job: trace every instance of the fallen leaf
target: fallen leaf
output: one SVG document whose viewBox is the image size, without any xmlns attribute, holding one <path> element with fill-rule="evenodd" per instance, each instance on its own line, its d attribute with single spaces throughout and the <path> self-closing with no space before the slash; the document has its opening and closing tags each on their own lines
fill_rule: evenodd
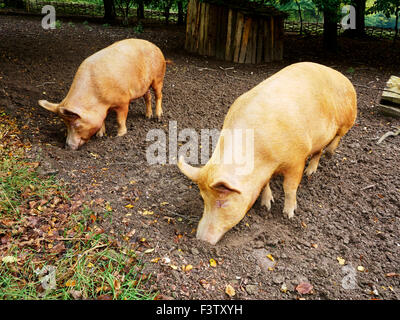
<svg viewBox="0 0 400 320">
<path fill-rule="evenodd" d="M 345 263 L 345 259 L 344 259 L 341 257 L 337 257 L 337 259 L 340 265 L 344 265 Z"/>
<path fill-rule="evenodd" d="M 357 269 L 358 271 L 363 272 L 365 271 L 365 268 L 362 266 L 358 266 Z"/>
<path fill-rule="evenodd" d="M 109 295 L 103 294 L 105 295 L 101 295 L 97 297 L 97 300 L 112 300 L 112 297 Z"/>
<path fill-rule="evenodd" d="M 234 288 L 229 284 L 228 284 L 225 289 L 225 293 L 230 297 L 236 296 L 235 295 L 236 293 Z"/>
<path fill-rule="evenodd" d="M 155 213 L 153 211 L 145 210 L 142 212 L 142 215 L 152 215 Z"/>
<path fill-rule="evenodd" d="M 275 260 L 271 254 L 269 254 L 268 253 L 267 258 L 270 259 L 273 263 Z"/>
<path fill-rule="evenodd" d="M 69 279 L 65 284 L 66 287 L 74 287 L 76 283 L 77 282 L 73 279 Z"/>
<path fill-rule="evenodd" d="M 296 291 L 300 293 L 301 294 L 308 294 L 312 292 L 313 287 L 310 283 L 302 282 L 304 283 L 300 283 L 296 288 Z"/>
<path fill-rule="evenodd" d="M 387 273 L 385 276 L 387 277 L 391 277 L 400 276 L 400 274 L 393 272 L 389 272 L 391 273 Z"/>
<path fill-rule="evenodd" d="M 69 292 L 74 299 L 77 300 L 78 300 L 82 298 L 82 292 L 80 291 L 74 290 L 70 290 Z"/>
<path fill-rule="evenodd" d="M 16 257 L 12 256 L 6 256 L 2 258 L 2 262 L 7 263 L 13 263 L 18 261 L 18 259 Z"/>
<path fill-rule="evenodd" d="M 118 291 L 119 289 L 120 291 L 121 285 L 121 284 L 119 280 L 118 279 L 114 279 L 113 283 L 114 285 L 114 289 Z"/>
<path fill-rule="evenodd" d="M 124 206 L 129 209 L 134 207 L 134 205 L 130 204 Z"/>
<path fill-rule="evenodd" d="M 183 271 L 188 272 L 192 270 L 193 268 L 193 267 L 190 263 L 189 265 L 183 266 Z"/>
<path fill-rule="evenodd" d="M 211 267 L 216 267 L 217 266 L 217 262 L 213 259 L 211 259 L 210 258 L 209 263 Z"/>
<path fill-rule="evenodd" d="M 153 252 L 155 249 L 156 248 L 151 248 L 146 250 L 143 252 L 146 254 Z"/>
<path fill-rule="evenodd" d="M 160 257 L 156 257 L 158 258 L 155 258 L 149 261 L 152 263 L 157 263 L 160 259 Z"/>
</svg>

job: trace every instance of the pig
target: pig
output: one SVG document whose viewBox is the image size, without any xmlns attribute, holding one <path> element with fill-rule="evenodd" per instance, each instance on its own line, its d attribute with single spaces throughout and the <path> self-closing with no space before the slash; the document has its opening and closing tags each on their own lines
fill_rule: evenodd
<svg viewBox="0 0 400 320">
<path fill-rule="evenodd" d="M 278 174 L 283 175 L 284 203 L 283 214 L 292 219 L 297 208 L 296 193 L 301 180 L 307 159 L 311 157 L 304 173 L 308 176 L 316 172 L 323 150 L 329 154 L 333 154 L 341 139 L 354 124 L 357 113 L 357 99 L 355 90 L 351 82 L 341 73 L 323 65 L 309 62 L 303 62 L 291 65 L 281 70 L 235 100 L 226 115 L 221 133 L 212 156 L 203 167 L 194 167 L 186 163 L 183 156 L 179 157 L 178 166 L 182 173 L 197 184 L 204 202 L 204 212 L 197 229 L 196 238 L 215 245 L 224 234 L 238 223 L 252 206 L 262 191 L 261 204 L 269 210 L 274 199 L 269 184 L 272 177 Z M 239 174 L 235 162 L 224 163 L 221 159 L 227 151 L 232 151 L 232 146 L 224 146 L 225 133 L 238 128 L 250 129 L 253 134 L 254 152 L 252 170 Z M 240 152 L 233 150 L 233 154 L 247 151 L 242 148 Z"/>
<path fill-rule="evenodd" d="M 146 118 L 152 118 L 152 109 L 150 87 L 154 91 L 156 102 L 155 114 L 160 121 L 162 114 L 162 88 L 167 64 L 173 63 L 169 60 L 165 60 L 162 52 L 157 46 L 148 41 L 139 39 L 126 39 L 117 42 L 97 52 L 84 60 L 78 68 L 68 94 L 61 103 L 57 104 L 42 100 L 37 101 L 40 106 L 59 115 L 64 120 L 68 132 L 65 146 L 75 150 L 85 143 L 96 133 L 99 138 L 105 134 L 105 119 L 109 110 L 114 110 L 117 115 L 118 131 L 117 135 L 122 136 L 126 134 L 126 120 L 130 101 L 144 96 L 146 108 Z"/>
</svg>

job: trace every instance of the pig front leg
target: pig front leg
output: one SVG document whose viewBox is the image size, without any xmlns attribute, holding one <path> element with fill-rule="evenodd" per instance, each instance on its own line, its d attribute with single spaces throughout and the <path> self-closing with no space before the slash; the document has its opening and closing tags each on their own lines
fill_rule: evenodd
<svg viewBox="0 0 400 320">
<path fill-rule="evenodd" d="M 117 136 L 122 136 L 126 134 L 127 133 L 126 122 L 128 112 L 129 108 L 129 103 L 125 105 L 120 107 L 119 107 L 116 109 L 117 115 L 118 131 Z"/>
<path fill-rule="evenodd" d="M 262 194 L 261 201 L 261 205 L 266 207 L 268 211 L 271 209 L 271 202 L 274 202 L 274 199 L 270 188 L 269 181 L 266 185 Z"/>
<path fill-rule="evenodd" d="M 301 180 L 304 168 L 304 163 L 288 168 L 284 173 L 284 178 L 283 187 L 285 195 L 283 214 L 286 215 L 290 219 L 294 217 L 294 212 L 297 208 L 296 193 Z"/>
<path fill-rule="evenodd" d="M 106 130 L 105 125 L 105 121 L 103 121 L 102 126 L 98 132 L 97 131 L 96 136 L 101 138 L 102 137 L 105 135 Z"/>
<path fill-rule="evenodd" d="M 320 151 L 314 154 L 313 154 L 305 171 L 305 173 L 308 177 L 309 176 L 314 173 L 315 173 L 318 167 L 320 159 L 322 155 L 322 150 L 320 150 Z"/>
</svg>

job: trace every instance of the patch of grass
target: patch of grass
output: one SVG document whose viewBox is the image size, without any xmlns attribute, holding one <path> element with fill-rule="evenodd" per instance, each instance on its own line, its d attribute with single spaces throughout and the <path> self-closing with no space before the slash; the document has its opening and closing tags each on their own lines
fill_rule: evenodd
<svg viewBox="0 0 400 320">
<path fill-rule="evenodd" d="M 28 161 L 25 157 L 25 149 L 29 148 L 18 139 L 19 131 L 13 120 L 8 118 L 6 114 L 0 111 L 0 300 L 9 299 L 27 300 L 35 299 L 153 299 L 157 295 L 146 288 L 150 275 L 143 274 L 143 264 L 131 247 L 123 246 L 116 240 L 106 235 L 96 221 L 107 218 L 109 211 L 107 205 L 104 216 L 100 216 L 91 209 L 91 205 L 76 195 L 69 197 L 63 186 L 52 177 L 42 177 L 37 174 L 35 169 L 40 163 Z"/>
</svg>

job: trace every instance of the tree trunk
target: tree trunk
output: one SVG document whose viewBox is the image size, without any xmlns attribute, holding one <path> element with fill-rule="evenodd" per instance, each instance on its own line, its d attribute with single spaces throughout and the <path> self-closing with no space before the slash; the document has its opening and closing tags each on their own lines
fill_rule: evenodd
<svg viewBox="0 0 400 320">
<path fill-rule="evenodd" d="M 25 9 L 24 1 L 22 0 L 6 0 L 5 2 L 5 6 L 8 7 L 13 7 L 19 9 Z"/>
<path fill-rule="evenodd" d="M 298 0 L 296 0 L 297 8 L 298 6 L 298 11 L 300 22 L 300 35 L 302 35 L 303 31 L 302 33 L 303 27 L 303 20 L 302 15 L 301 6 Z"/>
<path fill-rule="evenodd" d="M 104 6 L 104 20 L 108 21 L 112 21 L 115 20 L 116 15 L 115 11 L 114 0 L 103 0 Z"/>
<path fill-rule="evenodd" d="M 397 37 L 398 37 L 399 29 L 398 25 L 399 21 L 400 7 L 397 7 L 396 10 L 396 14 L 395 12 L 396 17 L 395 24 L 395 33 L 393 43 L 395 44 Z"/>
<path fill-rule="evenodd" d="M 355 0 L 354 3 L 356 11 L 356 28 L 355 32 L 356 36 L 364 36 L 365 34 L 365 18 L 366 4 L 366 0 Z"/>
<path fill-rule="evenodd" d="M 166 24 L 169 24 L 170 10 L 170 9 L 172 5 L 170 2 L 167 2 L 164 7 L 164 16 L 166 20 Z"/>
<path fill-rule="evenodd" d="M 183 4 L 182 0 L 180 0 L 177 2 L 178 10 L 178 25 L 183 25 L 184 23 L 184 15 Z"/>
<path fill-rule="evenodd" d="M 138 0 L 137 3 L 138 4 L 137 11 L 137 16 L 138 20 L 143 19 L 144 19 L 144 1 L 142 0 Z"/>
<path fill-rule="evenodd" d="M 336 11 L 334 10 L 325 9 L 323 13 L 324 15 L 324 25 L 323 40 L 325 49 L 329 50 L 330 51 L 337 51 L 337 18 Z"/>
</svg>

